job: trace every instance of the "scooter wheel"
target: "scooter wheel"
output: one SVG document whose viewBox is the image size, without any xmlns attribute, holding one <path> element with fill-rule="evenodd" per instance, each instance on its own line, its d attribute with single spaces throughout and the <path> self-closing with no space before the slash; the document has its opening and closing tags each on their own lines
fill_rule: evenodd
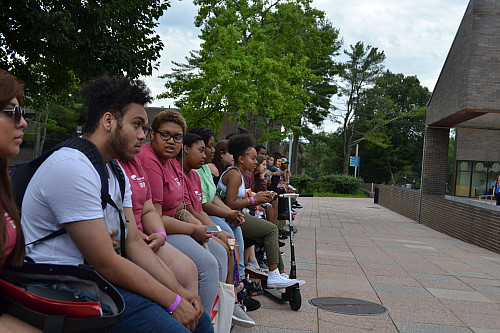
<svg viewBox="0 0 500 333">
<path fill-rule="evenodd" d="M 300 309 L 301 305 L 301 297 L 300 290 L 293 290 L 292 293 L 291 298 L 289 301 L 290 308 L 295 311 L 297 311 Z"/>
</svg>

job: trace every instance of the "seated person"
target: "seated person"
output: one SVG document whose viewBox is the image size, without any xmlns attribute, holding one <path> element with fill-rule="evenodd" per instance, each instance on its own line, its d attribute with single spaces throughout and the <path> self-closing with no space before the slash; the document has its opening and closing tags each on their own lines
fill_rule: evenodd
<svg viewBox="0 0 500 333">
<path fill-rule="evenodd" d="M 217 184 L 221 174 L 225 171 L 228 167 L 233 166 L 234 162 L 233 156 L 229 153 L 228 154 L 227 148 L 228 140 L 223 140 L 214 145 L 215 150 L 214 154 L 213 163 L 208 163 L 213 176 L 213 180 L 215 184 Z"/>
<path fill-rule="evenodd" d="M 148 178 L 152 194 L 152 202 L 158 214 L 162 216 L 162 221 L 167 234 L 167 241 L 187 256 L 196 264 L 198 271 L 198 288 L 204 310 L 208 312 L 212 309 L 217 293 L 219 281 L 226 281 L 227 271 L 227 252 L 220 244 L 211 239 L 211 235 L 206 233 L 206 227 L 191 214 L 184 209 L 183 202 L 183 185 L 175 170 L 178 164 L 174 157 L 178 155 L 181 149 L 186 128 L 185 120 L 180 113 L 174 110 L 164 110 L 155 116 L 152 124 L 150 144 L 144 144 L 136 158 L 140 159 Z M 208 241 L 210 252 L 200 245 Z"/>
<path fill-rule="evenodd" d="M 228 143 L 228 152 L 232 154 L 235 162 L 234 167 L 227 168 L 220 178 L 217 187 L 217 194 L 225 203 L 229 207 L 233 209 L 253 208 L 258 205 L 271 201 L 274 195 L 270 192 L 259 191 L 255 197 L 249 197 L 246 191 L 243 176 L 244 171 L 253 171 L 257 163 L 257 154 L 253 146 L 252 139 L 247 135 L 233 135 Z M 258 241 L 264 244 L 267 255 L 269 270 L 267 284 L 270 287 L 282 288 L 293 285 L 297 283 L 301 285 L 306 282 L 294 279 L 289 279 L 287 274 L 284 271 L 284 267 L 279 248 L 278 239 L 278 231 L 277 226 L 267 221 L 257 218 L 244 213 L 245 219 L 245 223 L 241 225 L 242 230 L 244 237 L 250 238 Z"/>
<path fill-rule="evenodd" d="M 139 159 L 135 159 L 128 161 L 118 161 L 126 173 L 131 185 L 133 210 L 138 229 L 143 239 L 162 261 L 166 265 L 165 269 L 169 270 L 176 278 L 183 288 L 196 295 L 198 294 L 198 275 L 196 266 L 193 261 L 166 241 L 167 235 L 160 216 L 156 211 L 152 202 L 151 195 L 151 191 L 146 174 Z M 183 291 L 176 290 L 176 292 L 182 296 Z"/>
<path fill-rule="evenodd" d="M 23 135 L 23 130 L 28 126 L 23 116 L 25 110 L 21 106 L 24 89 L 24 85 L 15 77 L 4 70 L 0 70 L 0 187 L 0 225 L 0 274 L 3 266 L 21 266 L 24 258 L 25 249 L 24 246 L 24 237 L 21 226 L 18 211 L 12 195 L 8 166 L 8 158 L 19 153 Z M 7 300 L 3 298 L 0 290 L 0 332 L 10 333 L 11 332 L 21 333 L 28 332 L 41 332 L 37 329 L 29 325 L 16 317 L 3 313 Z"/>
<path fill-rule="evenodd" d="M 215 226 L 215 224 L 209 216 L 204 212 L 202 202 L 203 198 L 201 182 L 199 177 L 194 169 L 199 169 L 204 164 L 205 156 L 205 149 L 204 142 L 200 136 L 189 132 L 185 135 L 183 148 L 176 160 L 183 164 L 178 166 L 178 177 L 184 179 L 184 203 L 187 211 L 194 216 L 205 225 L 210 226 Z M 230 232 L 224 231 L 216 236 L 215 240 L 220 240 L 222 244 L 228 252 L 228 265 L 226 283 L 235 285 L 233 282 L 233 274 L 235 266 L 235 255 L 228 241 L 230 239 L 235 240 L 230 228 Z M 256 323 L 246 315 L 244 308 L 240 305 L 236 298 L 233 313 L 233 322 L 241 326 L 252 327 Z M 235 288 L 235 295 L 237 294 L 236 285 Z M 235 250 L 239 244 L 235 244 Z"/>
<path fill-rule="evenodd" d="M 209 316 L 203 310 L 198 296 L 181 297 L 170 289 L 176 283 L 175 279 L 163 266 L 154 253 L 142 239 L 137 227 L 132 209 L 130 184 L 125 176 L 125 195 L 122 199 L 118 178 L 108 164 L 109 182 L 109 195 L 118 206 L 118 210 L 109 205 L 103 210 L 101 204 L 101 184 L 99 175 L 87 157 L 77 149 L 61 148 L 55 152 L 40 166 L 27 187 L 23 202 L 21 220 L 27 243 L 35 241 L 63 227 L 68 233 L 27 246 L 26 254 L 36 262 L 57 264 L 78 265 L 85 261 L 107 280 L 115 285 L 125 301 L 125 310 L 111 332 L 186 332 L 190 331 L 203 332 L 213 331 Z M 143 105 L 152 100 L 148 90 L 142 81 L 133 81 L 127 78 L 104 76 L 89 83 L 81 89 L 88 112 L 88 118 L 83 137 L 95 144 L 106 164 L 115 158 L 130 160 L 139 152 L 142 143 L 146 137 L 143 127 L 147 124 L 147 115 Z M 121 239 L 120 220 L 129 220 L 125 229 L 125 244 L 128 260 L 118 253 L 124 250 L 118 245 L 115 252 L 110 234 L 115 233 L 116 239 Z"/>
</svg>

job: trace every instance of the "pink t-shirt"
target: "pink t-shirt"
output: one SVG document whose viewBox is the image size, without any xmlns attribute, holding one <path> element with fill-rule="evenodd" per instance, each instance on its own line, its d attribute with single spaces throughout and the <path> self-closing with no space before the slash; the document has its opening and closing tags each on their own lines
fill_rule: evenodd
<svg viewBox="0 0 500 333">
<path fill-rule="evenodd" d="M 157 157 L 152 147 L 148 144 L 144 144 L 141 148 L 140 153 L 136 155 L 136 159 L 138 158 L 141 162 L 148 179 L 151 191 L 153 203 L 158 202 L 162 203 L 162 215 L 174 217 L 176 210 L 182 199 L 182 185 L 180 180 L 173 169 L 173 162 L 178 163 L 175 159 L 168 160 L 165 164 L 162 164 Z"/>
<path fill-rule="evenodd" d="M 184 196 L 186 205 L 191 204 L 195 212 L 199 213 L 201 211 L 203 198 L 201 185 L 201 181 L 198 174 L 194 170 L 190 170 L 189 177 L 186 177 L 186 187 Z"/>
<path fill-rule="evenodd" d="M 201 181 L 198 174 L 194 170 L 190 170 L 189 177 L 186 177 L 179 162 L 176 159 L 171 161 L 172 168 L 177 176 L 183 183 L 184 187 L 183 196 L 185 205 L 192 205 L 195 212 L 199 213 L 202 208 L 202 200 L 203 198 L 201 186 Z"/>
<path fill-rule="evenodd" d="M 4 263 L 6 258 L 12 253 L 15 247 L 17 238 L 17 229 L 15 224 L 13 220 L 8 213 L 4 210 L 3 212 L 4 216 L 4 219 L 6 223 L 6 232 L 5 247 L 5 251 L 3 260 L 2 265 Z"/>
<path fill-rule="evenodd" d="M 142 166 L 140 159 L 136 158 L 130 161 L 119 161 L 120 164 L 128 177 L 131 186 L 133 211 L 136 222 L 139 230 L 144 231 L 141 218 L 142 216 L 142 207 L 146 201 L 152 198 L 152 195 L 147 175 Z"/>
</svg>

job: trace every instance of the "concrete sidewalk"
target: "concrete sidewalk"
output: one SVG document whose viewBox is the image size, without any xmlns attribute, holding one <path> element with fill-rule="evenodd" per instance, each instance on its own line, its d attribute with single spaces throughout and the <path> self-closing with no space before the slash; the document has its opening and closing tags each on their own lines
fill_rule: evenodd
<svg viewBox="0 0 500 333">
<path fill-rule="evenodd" d="M 329 198 L 299 198 L 304 208 L 300 210 L 295 222 L 299 229 L 295 239 L 298 274 L 298 278 L 306 280 L 307 284 L 301 288 L 302 306 L 298 312 L 292 311 L 287 303 L 278 303 L 266 295 L 256 297 L 262 304 L 261 309 L 248 313 L 257 323 L 256 327 L 249 329 L 235 327 L 231 332 L 287 332 L 291 333 L 324 332 L 359 333 L 364 332 L 445 333 L 500 333 L 500 255 L 449 237 L 373 203 L 373 199 Z M 307 300 L 314 297 L 345 297 L 361 299 L 385 305 L 390 311 L 386 314 L 375 316 L 360 316 L 339 314 L 318 309 L 308 304 Z M 289 268 L 289 244 L 287 239 L 284 260 Z"/>
</svg>

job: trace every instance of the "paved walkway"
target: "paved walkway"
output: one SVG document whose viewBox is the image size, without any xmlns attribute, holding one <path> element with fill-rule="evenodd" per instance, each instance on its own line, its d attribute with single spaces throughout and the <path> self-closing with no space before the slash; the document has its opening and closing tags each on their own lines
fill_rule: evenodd
<svg viewBox="0 0 500 333">
<path fill-rule="evenodd" d="M 438 333 L 500 333 L 500 255 L 449 237 L 373 203 L 373 199 L 327 198 L 300 198 L 300 203 L 304 206 L 296 220 L 299 231 L 295 238 L 298 273 L 298 278 L 306 280 L 307 284 L 301 288 L 302 306 L 298 312 L 292 311 L 287 303 L 281 304 L 264 295 L 256 297 L 262 304 L 261 309 L 248 313 L 258 325 L 250 330 L 237 327 L 231 331 L 236 333 L 275 332 L 299 333 L 312 332 L 326 332 L 357 333 L 367 332 Z M 338 314 L 318 309 L 308 304 L 307 300 L 314 297 L 348 297 L 370 301 L 385 305 L 391 310 L 387 314 L 376 316 L 361 316 Z M 283 248 L 286 253 L 284 260 L 289 263 L 289 245 Z"/>
</svg>

